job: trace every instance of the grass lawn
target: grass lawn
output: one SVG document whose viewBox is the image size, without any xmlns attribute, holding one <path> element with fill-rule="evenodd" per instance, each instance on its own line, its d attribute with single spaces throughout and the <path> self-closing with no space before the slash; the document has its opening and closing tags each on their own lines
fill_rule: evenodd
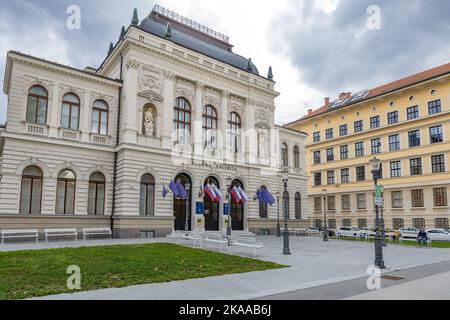
<svg viewBox="0 0 450 320">
<path fill-rule="evenodd" d="M 121 287 L 140 284 L 157 283 L 188 279 L 265 270 L 286 267 L 278 264 L 180 246 L 174 244 L 158 243 L 157 244 L 125 245 L 55 249 L 30 251 L 0 252 L 0 299 L 19 299 L 71 292 L 67 287 L 66 283 L 69 276 L 66 272 L 68 266 L 75 265 L 79 266 L 81 270 L 81 291 L 105 288 Z"/>
<path fill-rule="evenodd" d="M 431 246 L 433 248 L 450 248 L 450 242 L 440 241 L 432 241 Z M 417 241 L 413 240 L 407 240 L 403 242 L 403 245 L 412 246 L 417 246 Z M 358 240 L 354 237 L 342 237 L 338 239 L 340 240 L 354 241 Z M 391 244 L 394 245 L 399 245 L 399 240 L 392 240 Z M 368 240 L 370 241 L 368 242 L 374 242 L 374 238 L 372 238 Z M 385 243 L 389 245 L 389 241 L 387 239 Z M 360 240 L 361 242 L 365 242 L 365 240 Z"/>
</svg>

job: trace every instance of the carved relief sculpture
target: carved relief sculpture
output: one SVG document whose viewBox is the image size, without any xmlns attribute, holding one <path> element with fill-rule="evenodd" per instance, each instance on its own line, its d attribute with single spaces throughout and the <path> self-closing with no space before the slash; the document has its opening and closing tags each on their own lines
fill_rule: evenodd
<svg viewBox="0 0 450 320">
<path fill-rule="evenodd" d="M 145 106 L 144 109 L 143 119 L 144 123 L 144 134 L 147 136 L 154 136 L 155 131 L 154 112 L 154 108 L 151 106 Z"/>
</svg>

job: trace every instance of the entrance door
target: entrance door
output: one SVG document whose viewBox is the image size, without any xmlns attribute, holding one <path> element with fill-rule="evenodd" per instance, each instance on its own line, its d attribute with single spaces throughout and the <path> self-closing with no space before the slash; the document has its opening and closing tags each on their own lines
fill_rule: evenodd
<svg viewBox="0 0 450 320">
<path fill-rule="evenodd" d="M 174 207 L 173 209 L 175 214 L 174 229 L 177 230 L 185 230 L 186 216 L 188 217 L 188 229 L 190 232 L 191 228 L 191 181 L 189 177 L 184 174 L 180 174 L 175 178 L 175 182 L 179 180 L 186 190 L 187 192 L 187 200 L 182 200 L 180 195 L 178 198 L 174 198 Z"/>
<path fill-rule="evenodd" d="M 231 197 L 230 210 L 232 226 L 232 230 L 241 231 L 245 230 L 244 229 L 244 205 L 241 203 L 236 203 L 236 199 L 233 198 L 235 197 Z M 242 183 L 238 180 L 234 180 L 231 186 L 235 185 L 236 187 L 240 187 L 244 190 Z"/>
<path fill-rule="evenodd" d="M 208 194 L 205 193 L 204 198 L 204 203 L 205 231 L 219 231 L 219 211 L 220 203 L 216 201 L 213 202 Z M 205 187 L 209 183 L 219 188 L 219 184 L 216 178 L 210 177 L 205 182 Z"/>
</svg>

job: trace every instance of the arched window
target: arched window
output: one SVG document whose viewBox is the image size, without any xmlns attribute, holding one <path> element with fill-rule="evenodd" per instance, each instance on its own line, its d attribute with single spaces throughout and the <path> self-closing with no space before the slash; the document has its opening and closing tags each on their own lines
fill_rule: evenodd
<svg viewBox="0 0 450 320">
<path fill-rule="evenodd" d="M 289 199 L 289 194 L 286 190 L 285 192 L 283 192 L 282 200 L 283 216 L 285 216 L 287 211 L 287 213 L 288 219 L 290 216 Z"/>
<path fill-rule="evenodd" d="M 302 219 L 302 209 L 301 200 L 301 196 L 299 192 L 298 191 L 295 195 L 295 215 L 296 219 Z"/>
<path fill-rule="evenodd" d="M 62 104 L 61 119 L 61 128 L 67 129 L 78 130 L 79 128 L 80 103 L 80 99 L 74 94 L 70 93 L 65 95 L 64 95 Z"/>
<path fill-rule="evenodd" d="M 294 168 L 299 169 L 300 167 L 300 154 L 299 147 L 296 145 L 295 145 L 293 150 L 294 160 Z"/>
<path fill-rule="evenodd" d="M 217 149 L 217 123 L 218 125 L 217 113 L 214 107 L 208 105 L 203 108 L 203 134 L 204 148 Z"/>
<path fill-rule="evenodd" d="M 190 144 L 191 116 L 191 108 L 189 102 L 184 98 L 180 97 L 175 100 L 174 110 L 173 125 L 173 129 L 176 134 L 176 142 L 183 144 Z"/>
<path fill-rule="evenodd" d="M 229 142 L 230 148 L 233 153 L 239 153 L 240 151 L 241 129 L 241 120 L 238 114 L 234 112 L 231 112 L 229 118 Z"/>
<path fill-rule="evenodd" d="M 259 216 L 261 219 L 265 219 L 268 218 L 268 205 L 265 203 L 261 201 L 259 201 Z M 266 190 L 268 189 L 264 186 L 263 186 L 260 188 Z"/>
<path fill-rule="evenodd" d="M 73 171 L 66 169 L 60 172 L 58 176 L 57 182 L 56 205 L 56 214 L 74 214 L 75 202 L 76 175 Z"/>
<path fill-rule="evenodd" d="M 96 172 L 91 175 L 89 179 L 88 202 L 88 215 L 104 215 L 105 199 L 105 186 L 106 180 L 104 175 L 100 172 Z"/>
<path fill-rule="evenodd" d="M 282 143 L 281 146 L 281 153 L 282 165 L 283 167 L 287 167 L 289 166 L 288 159 L 288 148 L 286 144 L 287 143 Z"/>
<path fill-rule="evenodd" d="M 155 180 L 153 176 L 149 174 L 145 174 L 141 179 L 140 188 L 140 204 L 139 211 L 141 216 L 154 216 L 155 189 Z"/>
<path fill-rule="evenodd" d="M 22 176 L 21 190 L 20 201 L 20 213 L 25 214 L 39 214 L 41 211 L 42 187 L 43 181 L 43 174 L 41 169 L 35 166 L 29 166 L 23 171 Z"/>
<path fill-rule="evenodd" d="M 28 94 L 27 107 L 26 120 L 28 123 L 32 123 L 41 125 L 45 125 L 47 121 L 48 96 L 47 90 L 41 86 L 36 85 L 36 86 L 31 87 Z"/>
<path fill-rule="evenodd" d="M 97 134 L 106 135 L 108 134 L 108 127 L 109 109 L 108 105 L 105 101 L 101 100 L 96 100 L 93 105 L 92 122 L 92 132 Z"/>
</svg>

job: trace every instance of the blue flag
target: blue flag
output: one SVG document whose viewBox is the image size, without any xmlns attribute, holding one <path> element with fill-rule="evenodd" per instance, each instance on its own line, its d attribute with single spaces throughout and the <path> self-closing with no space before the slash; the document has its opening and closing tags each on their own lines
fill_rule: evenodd
<svg viewBox="0 0 450 320">
<path fill-rule="evenodd" d="M 179 194 L 179 192 L 177 188 L 177 187 L 173 181 L 171 181 L 169 185 L 170 190 L 171 190 L 174 195 L 175 198 L 177 198 Z"/>
<path fill-rule="evenodd" d="M 176 186 L 176 190 L 177 188 L 178 192 L 177 194 L 181 195 L 181 198 L 184 200 L 186 200 L 187 196 L 187 193 L 185 189 L 179 180 L 178 182 L 177 180 Z"/>
<path fill-rule="evenodd" d="M 163 185 L 162 194 L 164 200 L 169 192 L 169 189 L 166 189 L 164 183 Z"/>
</svg>

